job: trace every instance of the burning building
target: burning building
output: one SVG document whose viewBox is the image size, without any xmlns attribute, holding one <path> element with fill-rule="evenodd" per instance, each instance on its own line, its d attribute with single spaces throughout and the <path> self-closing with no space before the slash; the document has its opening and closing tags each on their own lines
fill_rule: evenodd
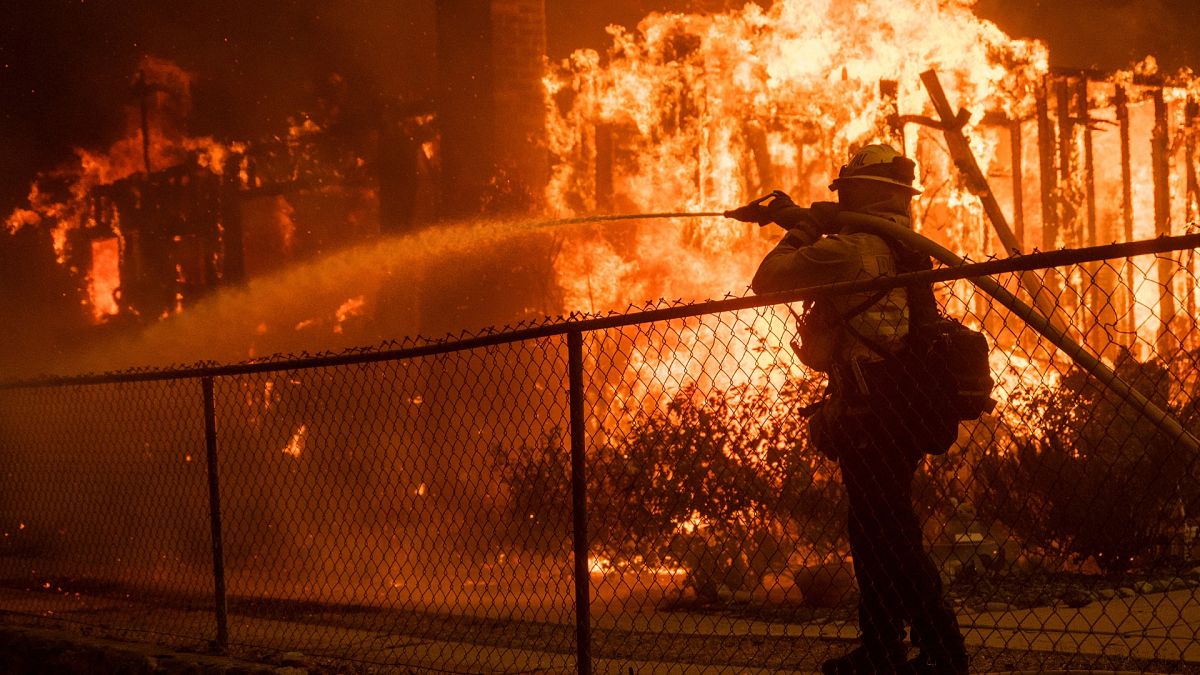
<svg viewBox="0 0 1200 675">
<path fill-rule="evenodd" d="M 1153 57 L 1120 73 L 1054 68 L 1044 44 L 1011 38 L 971 12 L 971 3 L 925 2 L 904 6 L 881 2 L 835 4 L 800 0 L 715 14 L 658 14 L 647 17 L 634 31 L 614 27 L 608 52 L 578 51 L 547 76 L 550 146 L 555 157 L 546 201 L 560 212 L 719 211 L 779 187 L 801 202 L 830 198 L 826 185 L 853 148 L 881 140 L 901 147 L 918 161 L 924 191 L 915 214 L 919 231 L 975 259 L 1014 252 L 1076 247 L 1185 232 L 1197 222 L 1197 81 L 1187 71 L 1174 76 L 1158 72 Z M 561 260 L 589 259 L 642 296 L 696 297 L 698 289 L 740 290 L 763 243 L 748 227 L 717 220 L 694 220 L 672 228 L 644 227 L 621 239 L 577 241 Z M 1090 307 L 1089 325 L 1076 327 L 1096 346 L 1170 340 L 1173 321 L 1195 317 L 1195 260 L 1161 260 L 1154 279 L 1101 277 L 1094 285 L 1076 280 L 1050 281 L 1071 290 L 1067 302 Z M 622 298 L 596 299 L 577 274 L 560 273 L 569 305 L 605 309 Z M 1161 324 L 1134 308 L 1160 305 Z M 943 85 L 948 102 L 936 106 Z"/>
<path fill-rule="evenodd" d="M 972 13 L 972 2 L 923 2 L 908 8 L 874 1 L 840 4 L 801 0 L 703 13 L 655 13 L 632 29 L 612 28 L 608 48 L 576 51 L 561 62 L 546 63 L 546 10 L 531 0 L 477 0 L 432 4 L 423 38 L 436 60 L 414 66 L 430 69 L 426 94 L 391 99 L 360 95 L 339 75 L 327 79 L 311 107 L 272 137 L 228 142 L 185 135 L 193 76 L 170 63 L 149 58 L 134 79 L 128 136 L 101 153 L 81 151 L 77 169 L 36 185 L 28 205 L 8 218 L 8 230 L 35 225 L 53 230 L 59 261 L 74 271 L 93 322 L 170 317 L 213 288 L 241 283 L 304 259 L 441 219 L 504 213 L 573 215 L 723 210 L 776 187 L 802 201 L 827 198 L 826 184 L 852 148 L 872 141 L 891 141 L 918 159 L 924 193 L 916 213 L 919 230 L 971 257 L 1119 241 L 1180 232 L 1197 219 L 1195 78 L 1157 72 L 1153 58 L 1119 73 L 1052 68 L 1045 45 L 1012 38 Z M 650 297 L 699 299 L 742 290 L 770 237 L 720 219 L 686 219 L 578 229 L 548 241 L 526 270 L 543 301 L 489 314 L 483 292 L 444 282 L 438 296 L 472 295 L 479 325 L 562 311 L 608 311 Z M 1097 346 L 1168 340 L 1170 322 L 1195 316 L 1194 260 L 1162 261 L 1153 279 L 1103 275 L 1095 282 L 1056 280 L 1072 303 L 1096 307 L 1081 330 Z M 935 71 L 954 119 L 936 111 L 920 74 Z M 1137 312 L 1149 302 L 1160 306 L 1163 323 Z M 506 272 L 475 270 L 486 286 Z M 964 174 L 964 148 L 980 170 Z"/>
<path fill-rule="evenodd" d="M 540 84 L 545 48 L 545 17 L 540 3 L 517 0 L 436 4 L 425 38 L 429 51 L 437 51 L 436 88 L 425 96 L 370 96 L 368 103 L 337 74 L 323 84 L 312 110 L 293 115 L 286 131 L 258 140 L 228 141 L 186 135 L 194 75 L 163 59 L 145 58 L 130 86 L 129 134 L 103 152 L 78 151 L 78 165 L 41 177 L 26 204 L 8 217 L 8 230 L 37 225 L 53 231 L 58 260 L 76 274 L 94 322 L 120 317 L 153 320 L 176 313 L 214 287 L 239 283 L 297 260 L 385 234 L 402 233 L 434 220 L 481 213 L 527 212 L 536 205 L 545 173 L 545 154 L 536 141 L 544 120 Z"/>
</svg>

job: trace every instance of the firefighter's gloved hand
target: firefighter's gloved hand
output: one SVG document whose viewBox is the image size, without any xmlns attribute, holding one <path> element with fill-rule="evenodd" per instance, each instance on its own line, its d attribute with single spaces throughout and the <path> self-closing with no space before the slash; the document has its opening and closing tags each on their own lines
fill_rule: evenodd
<svg viewBox="0 0 1200 675">
<path fill-rule="evenodd" d="M 774 222 L 784 208 L 796 207 L 795 202 L 784 192 L 776 190 L 743 206 L 724 212 L 725 217 L 745 222 L 757 223 L 761 226 Z"/>
</svg>

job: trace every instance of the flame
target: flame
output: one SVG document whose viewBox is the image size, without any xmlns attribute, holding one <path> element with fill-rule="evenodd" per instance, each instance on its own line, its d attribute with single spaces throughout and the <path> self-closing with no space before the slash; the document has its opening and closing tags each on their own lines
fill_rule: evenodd
<svg viewBox="0 0 1200 675">
<path fill-rule="evenodd" d="M 901 4 L 876 0 L 837 4 L 826 0 L 786 0 L 764 9 L 754 4 L 723 14 L 651 14 L 634 31 L 610 27 L 613 43 L 605 58 L 593 51 L 579 51 L 546 75 L 549 145 L 556 159 L 547 189 L 547 202 L 561 215 L 594 210 L 605 200 L 634 212 L 723 210 L 776 187 L 789 191 L 798 202 L 829 197 L 824 187 L 852 148 L 872 141 L 915 146 L 926 186 L 951 185 L 937 196 L 954 214 L 979 209 L 977 200 L 958 184 L 948 161 L 924 151 L 913 128 L 899 139 L 887 125 L 891 113 L 933 114 L 918 74 L 930 68 L 938 70 L 952 100 L 973 112 L 967 131 L 975 131 L 986 110 L 1026 115 L 1033 107 L 1032 91 L 1048 69 L 1046 49 L 1039 43 L 1008 38 L 992 23 L 974 17 L 970 1 L 946 0 Z M 606 266 L 624 271 L 634 288 L 653 296 L 703 298 L 743 289 L 766 242 L 741 223 L 711 219 L 641 227 L 617 261 L 597 242 L 578 243 L 568 258 L 583 258 L 590 249 L 610 257 Z M 555 267 L 569 299 L 598 312 L 621 303 L 583 302 L 579 279 L 587 275 L 580 265 L 562 264 Z M 999 144 L 993 134 L 970 134 L 986 172 Z M 880 94 L 880 80 L 898 82 L 894 102 Z M 605 171 L 611 172 L 612 195 L 597 195 Z M 611 157 L 600 156 L 606 146 L 613 148 Z M 599 143 L 599 135 L 609 135 L 611 143 Z"/>
<path fill-rule="evenodd" d="M 921 0 L 909 4 L 874 0 L 780 0 L 765 9 L 756 4 L 718 14 L 651 13 L 634 30 L 610 26 L 611 44 L 604 54 L 582 49 L 546 71 L 547 142 L 554 158 L 545 199 L 555 216 L 602 212 L 721 211 L 778 188 L 800 203 L 832 198 L 826 186 L 853 149 L 869 143 L 889 142 L 917 160 L 923 194 L 913 203 L 915 229 L 966 257 L 978 260 L 1002 250 L 978 199 L 948 154 L 941 131 L 919 126 L 920 119 L 938 118 L 919 75 L 934 69 L 952 105 L 969 111 L 963 133 L 1012 224 L 1016 190 L 1021 190 L 1026 250 L 1125 240 L 1116 114 L 1110 106 L 1118 83 L 1129 93 L 1133 240 L 1157 236 L 1150 143 L 1155 122 L 1149 87 L 1134 85 L 1135 77 L 1157 72 L 1152 57 L 1111 79 L 1087 83 L 1088 117 L 1111 122 L 1093 124 L 1097 232 L 1085 235 L 1085 126 L 1073 120 L 1071 137 L 1063 138 L 1072 166 L 1055 167 L 1060 235 L 1050 242 L 1042 219 L 1036 107 L 1050 75 L 1048 50 L 1040 42 L 1014 39 L 972 13 L 973 0 Z M 778 235 L 727 219 L 640 221 L 625 231 L 605 230 L 564 242 L 554 268 L 567 310 L 621 311 L 632 301 L 656 297 L 697 300 L 744 292 L 755 267 Z M 782 378 L 808 375 L 786 349 L 763 349 L 784 344 L 792 331 L 785 310 L 766 309 L 748 326 L 719 316 L 688 320 L 686 329 L 623 333 L 598 350 L 630 354 L 625 371 L 606 384 L 605 395 L 617 409 L 632 411 L 660 405 L 687 383 L 704 390 L 742 385 L 779 386 Z M 1134 259 L 1133 307 L 1090 308 L 1085 293 L 1094 282 L 1083 268 L 1049 272 L 1078 331 L 1110 363 L 1107 346 L 1123 340 L 1120 313 L 1132 313 L 1143 354 L 1152 349 L 1161 326 L 1158 301 L 1165 285 L 1180 298 L 1195 293 L 1196 280 L 1182 273 L 1165 280 L 1152 258 Z M 1002 403 L 1035 384 L 1051 353 L 1018 354 L 999 344 L 993 366 Z M 1182 133 L 1184 103 L 1200 86 L 1190 74 L 1180 74 L 1186 85 L 1165 87 L 1172 133 Z M 947 310 L 970 318 L 987 303 L 967 282 L 957 282 Z M 1173 232 L 1188 218 L 1181 167 L 1171 172 Z M 1012 121 L 1021 123 L 1023 185 L 1009 185 Z M 1050 101 L 1051 127 L 1060 126 L 1054 100 Z M 1124 285 L 1123 271 L 1107 283 Z"/>
<path fill-rule="evenodd" d="M 308 429 L 306 424 L 301 424 L 293 434 L 288 442 L 282 450 L 283 454 L 287 455 L 293 458 L 299 458 L 305 449 L 307 438 Z"/>
<path fill-rule="evenodd" d="M 176 166 L 192 158 L 199 166 L 221 175 L 231 154 L 244 151 L 244 144 L 222 144 L 209 137 L 192 137 L 183 132 L 191 106 L 192 75 L 171 62 L 147 55 L 140 63 L 133 91 L 144 100 L 146 113 L 144 123 L 149 143 L 143 132 L 142 105 L 133 105 L 128 112 L 125 136 L 102 150 L 76 148 L 74 162 L 41 175 L 31 186 L 26 205 L 16 209 L 5 219 L 5 228 L 12 234 L 24 227 L 50 227 L 59 264 L 67 264 L 69 233 L 82 228 L 97 228 L 96 215 L 90 205 L 93 189 L 148 171 Z M 120 286 L 110 238 L 120 241 L 122 234 L 115 217 L 99 240 L 91 244 L 93 254 L 99 253 L 102 257 L 94 260 L 87 273 L 88 289 L 87 296 L 94 320 L 99 322 L 120 311 L 112 292 Z"/>
<path fill-rule="evenodd" d="M 335 325 L 333 329 L 333 333 L 341 333 L 343 330 L 342 326 L 348 318 L 362 316 L 365 303 L 365 295 L 358 295 L 342 303 L 335 312 Z"/>
<path fill-rule="evenodd" d="M 920 181 L 936 202 L 917 212 L 931 215 L 921 226 L 956 244 L 972 241 L 962 234 L 982 214 L 978 201 L 960 184 L 948 159 L 931 152 L 913 127 L 900 138 L 888 126 L 893 113 L 933 115 L 918 75 L 929 68 L 937 69 L 952 101 L 973 111 L 967 129 L 986 172 L 998 152 L 997 135 L 977 132 L 985 110 L 1017 115 L 1032 112 L 1034 87 L 1048 70 L 1046 49 L 1039 43 L 1012 39 L 971 13 L 971 2 L 948 0 L 904 4 L 873 0 L 845 4 L 822 0 L 785 0 L 764 9 L 754 4 L 722 14 L 651 14 L 634 31 L 611 27 L 612 44 L 604 59 L 595 51 L 581 50 L 545 75 L 548 144 L 556 159 L 546 191 L 547 202 L 560 216 L 595 210 L 606 201 L 627 211 L 720 211 L 775 188 L 785 189 L 799 202 L 831 198 L 825 187 L 852 148 L 873 141 L 905 146 L 921 163 Z M 699 299 L 744 291 L 756 265 L 776 235 L 726 219 L 644 222 L 618 242 L 596 235 L 565 243 L 554 268 L 568 308 L 604 312 L 644 297 Z M 665 346 L 633 336 L 632 359 L 621 382 L 609 384 L 617 406 L 656 405 L 686 383 L 726 387 L 755 382 L 778 387 L 788 374 L 802 373 L 788 350 L 761 350 L 762 337 L 790 335 L 786 311 L 763 312 L 750 327 L 706 319 Z M 880 80 L 897 82 L 895 101 L 881 94 Z M 611 195 L 598 193 L 611 183 Z"/>
<path fill-rule="evenodd" d="M 107 316 L 115 315 L 120 311 L 116 298 L 116 293 L 120 286 L 119 263 L 119 244 L 116 238 L 92 241 L 92 258 L 93 264 L 91 273 L 90 296 L 94 318 L 98 321 Z"/>
</svg>

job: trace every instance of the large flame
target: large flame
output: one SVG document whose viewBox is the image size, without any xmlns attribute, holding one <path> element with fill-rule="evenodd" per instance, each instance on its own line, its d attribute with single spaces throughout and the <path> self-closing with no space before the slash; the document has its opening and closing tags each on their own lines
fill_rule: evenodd
<svg viewBox="0 0 1200 675">
<path fill-rule="evenodd" d="M 773 188 L 786 189 L 799 201 L 830 198 L 825 186 L 854 146 L 880 141 L 906 145 L 922 160 L 926 187 L 952 180 L 944 157 L 927 156 L 912 127 L 905 138 L 896 138 L 888 116 L 932 113 L 918 74 L 930 68 L 938 70 L 953 100 L 973 111 L 971 130 L 989 109 L 1017 116 L 1033 108 L 1032 90 L 1047 70 L 1046 50 L 1038 43 L 1010 39 L 992 24 L 974 17 L 970 2 L 951 0 L 897 3 L 876 0 L 837 4 L 825 0 L 786 0 L 764 10 L 756 4 L 725 14 L 652 14 L 633 31 L 612 27 L 613 44 L 604 57 L 593 51 L 579 51 L 548 75 L 549 141 L 557 161 L 547 191 L 549 204 L 560 212 L 595 211 L 602 202 L 631 212 L 723 210 Z M 624 275 L 632 282 L 639 273 L 662 278 L 663 269 L 646 267 L 669 250 L 674 271 L 649 292 L 671 297 L 744 289 L 758 242 L 743 225 L 709 219 L 640 231 L 626 255 L 638 268 Z M 977 208 L 977 200 L 962 196 L 954 185 L 937 196 L 940 203 L 961 209 Z M 985 135 L 973 134 L 986 171 L 997 145 Z M 559 277 L 564 287 L 579 296 L 580 278 Z M 894 98 L 881 92 L 883 80 L 897 82 Z M 612 195 L 599 194 L 610 183 Z"/>
<path fill-rule="evenodd" d="M 995 26 L 972 15 L 970 2 L 951 0 L 897 3 L 878 0 L 836 4 L 827 0 L 785 0 L 764 9 L 754 4 L 724 14 L 652 14 L 633 31 L 610 27 L 613 43 L 605 55 L 581 50 L 547 75 L 549 141 L 556 160 L 546 199 L 559 213 L 590 212 L 604 206 L 630 212 L 721 211 L 777 187 L 789 192 L 800 202 L 831 198 L 826 186 L 852 148 L 875 141 L 903 146 L 920 161 L 929 198 L 918 214 L 951 216 L 923 226 L 955 237 L 980 219 L 978 201 L 965 193 L 946 158 L 928 149 L 914 127 L 900 137 L 894 122 L 896 113 L 932 115 L 919 73 L 936 68 L 953 101 L 974 111 L 968 129 L 973 132 L 986 110 L 1025 115 L 1034 107 L 1033 88 L 1047 70 L 1047 51 L 1038 43 L 1011 39 Z M 608 288 L 637 289 L 643 296 L 697 299 L 742 292 L 775 232 L 759 237 L 750 226 L 721 219 L 645 224 L 615 246 L 602 239 L 567 241 L 555 271 L 570 308 L 603 311 L 623 307 L 630 297 Z M 623 391 L 631 400 L 672 391 L 690 380 L 735 385 L 778 371 L 770 363 L 791 354 L 758 349 L 765 335 L 786 336 L 785 314 L 768 314 L 752 325 L 712 326 L 703 337 L 724 344 L 723 353 L 686 359 L 637 344 Z M 992 136 L 975 133 L 975 148 L 986 170 L 997 152 Z M 694 353 L 696 344 L 674 346 Z M 881 81 L 896 82 L 891 94 Z"/>
<path fill-rule="evenodd" d="M 938 117 L 919 75 L 934 69 L 951 103 L 971 113 L 962 131 L 1010 221 L 1021 218 L 1025 249 L 1089 245 L 1129 239 L 1121 225 L 1121 169 L 1116 117 L 1108 107 L 1119 84 L 1130 94 L 1132 238 L 1155 237 L 1154 187 L 1148 143 L 1155 120 L 1148 87 L 1133 86 L 1134 77 L 1154 74 L 1152 58 L 1106 82 L 1084 83 L 1088 116 L 1113 123 L 1091 122 L 1095 146 L 1095 225 L 1085 225 L 1084 125 L 1073 119 L 1070 136 L 1060 139 L 1072 162 L 1052 198 L 1063 219 L 1053 239 L 1042 221 L 1037 126 L 1037 98 L 1049 80 L 1048 51 L 1040 42 L 1014 39 L 972 13 L 973 0 L 884 1 L 779 0 L 766 9 L 754 4 L 721 14 L 651 14 L 633 30 L 611 27 L 612 45 L 603 53 L 582 49 L 547 72 L 548 143 L 555 159 L 546 199 L 555 213 L 721 211 L 777 188 L 789 192 L 799 203 L 832 198 L 826 187 L 852 150 L 872 142 L 890 142 L 917 160 L 923 194 L 913 203 L 916 229 L 961 254 L 977 260 L 1004 250 L 975 195 L 947 152 L 942 131 L 927 124 Z M 564 242 L 555 271 L 569 308 L 603 312 L 647 296 L 699 300 L 744 291 L 756 265 L 777 235 L 721 218 L 643 222 L 631 230 Z M 787 352 L 758 348 L 787 341 L 787 314 L 769 311 L 752 324 L 707 322 L 696 329 L 699 344 L 633 344 L 630 366 L 615 395 L 628 400 L 658 399 L 688 382 L 731 385 L 777 381 L 781 369 L 796 368 Z M 1087 306 L 1086 288 L 1098 283 L 1117 285 L 1116 277 L 1057 279 L 1061 305 L 1076 323 L 1077 335 L 1110 360 L 1124 324 L 1136 325 L 1133 348 L 1154 345 L 1163 284 L 1180 297 L 1195 291 L 1196 278 L 1179 273 L 1170 282 L 1156 277 L 1151 261 L 1137 260 L 1131 302 L 1122 311 Z M 961 281 L 951 295 L 949 310 L 958 316 L 979 314 L 987 302 Z M 1029 378 L 1022 359 L 996 363 L 1002 398 Z M 1172 131 L 1183 129 L 1183 87 L 1167 87 Z M 1171 177 L 1175 223 L 1186 222 L 1180 169 Z M 1011 186 L 1014 127 L 1023 147 L 1021 186 Z M 1051 125 L 1059 125 L 1060 109 L 1050 108 Z M 1024 205 L 1016 214 L 1018 189 Z"/>
<path fill-rule="evenodd" d="M 17 209 L 6 218 L 5 225 L 9 232 L 32 226 L 46 227 L 52 232 L 55 251 L 61 264 L 67 262 L 68 233 L 76 229 L 97 227 L 97 215 L 91 207 L 92 190 L 138 174 L 178 165 L 189 159 L 216 174 L 222 174 L 229 154 L 243 149 L 240 144 L 222 144 L 209 137 L 193 137 L 185 132 L 187 118 L 190 113 L 192 75 L 170 61 L 147 55 L 140 63 L 132 91 L 143 100 L 128 111 L 126 134 L 102 151 L 75 148 L 75 161 L 44 175 L 31 185 L 27 206 Z M 113 294 L 121 285 L 119 258 L 124 241 L 119 222 L 108 223 L 112 231 L 92 244 L 92 266 L 82 274 L 88 285 L 87 299 L 97 322 L 119 311 Z"/>
</svg>

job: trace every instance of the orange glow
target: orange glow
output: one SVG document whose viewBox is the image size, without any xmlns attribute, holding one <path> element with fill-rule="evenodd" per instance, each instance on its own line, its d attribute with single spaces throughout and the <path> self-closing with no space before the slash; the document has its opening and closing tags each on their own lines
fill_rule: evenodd
<svg viewBox="0 0 1200 675">
<path fill-rule="evenodd" d="M 148 110 L 146 121 L 150 136 L 148 150 L 144 144 L 139 105 L 132 106 L 128 112 L 125 136 L 102 150 L 75 148 L 75 162 L 48 173 L 42 177 L 66 185 L 65 190 L 49 194 L 39 180 L 31 186 L 26 205 L 15 210 L 4 219 L 4 226 L 10 233 L 32 225 L 50 229 L 58 262 L 67 264 L 68 232 L 97 225 L 91 197 L 93 189 L 146 171 L 148 160 L 151 171 L 179 165 L 190 159 L 213 173 L 221 174 L 231 153 L 244 151 L 243 144 L 221 144 L 208 137 L 191 137 L 181 131 L 191 108 L 191 87 L 193 76 L 171 62 L 148 56 L 140 62 L 138 69 L 148 86 L 145 96 Z M 115 252 L 116 243 L 92 244 L 95 264 L 88 272 L 91 278 L 88 301 L 97 322 L 120 311 L 111 294 L 118 284 Z M 122 237 L 118 223 L 107 223 L 116 237 L 115 242 Z"/>
<path fill-rule="evenodd" d="M 1045 45 L 1014 39 L 972 13 L 973 0 L 882 1 L 779 0 L 766 9 L 754 4 L 720 14 L 650 14 L 634 30 L 613 26 L 606 54 L 583 49 L 546 72 L 547 140 L 554 159 L 545 199 L 554 215 L 726 210 L 774 189 L 786 190 L 800 204 L 837 198 L 826 187 L 853 149 L 874 141 L 893 144 L 918 161 L 921 194 L 914 202 L 914 227 L 935 241 L 976 261 L 1003 251 L 979 201 L 947 153 L 943 133 L 919 122 L 937 117 L 919 74 L 934 69 L 953 107 L 969 111 L 963 131 L 1011 226 L 1015 222 L 1011 159 L 1011 120 L 1021 120 L 1024 250 L 1122 242 L 1120 163 L 1115 156 L 1119 134 L 1111 100 L 1116 82 L 1125 85 L 1130 98 L 1133 239 L 1156 237 L 1150 139 L 1155 121 L 1149 87 L 1133 85 L 1134 76 L 1155 74 L 1153 59 L 1086 88 L 1087 111 L 1070 113 L 1114 122 L 1094 126 L 1096 219 L 1105 229 L 1085 239 L 1083 124 L 1072 123 L 1071 136 L 1061 139 L 1073 164 L 1064 168 L 1057 149 L 1051 151 L 1057 183 L 1050 207 L 1060 220 L 1055 241 L 1044 240 L 1036 103 L 1039 94 L 1049 96 L 1050 129 L 1060 128 Z M 698 300 L 745 293 L 756 265 L 780 234 L 718 217 L 675 221 L 640 221 L 623 231 L 597 230 L 565 241 L 553 268 L 568 311 L 619 311 L 647 298 Z M 785 345 L 793 330 L 786 310 L 765 309 L 751 327 L 713 317 L 689 320 L 687 330 L 620 337 L 627 342 L 597 348 L 631 354 L 621 382 L 609 382 L 607 394 L 620 407 L 656 406 L 681 387 L 779 386 L 786 377 L 807 375 L 787 350 L 762 349 Z M 1151 345 L 1160 329 L 1159 298 L 1164 285 L 1152 260 L 1135 260 L 1134 307 L 1114 302 L 1105 318 L 1085 306 L 1085 290 L 1096 281 L 1076 270 L 1058 281 L 1064 310 L 1085 329 L 1103 318 L 1109 325 L 1088 338 L 1130 341 L 1113 327 L 1114 314 L 1132 312 L 1139 342 Z M 1006 400 L 1039 370 L 1022 358 L 996 360 L 997 397 Z M 966 282 L 957 282 L 947 310 L 973 324 L 988 302 Z M 1183 162 L 1175 156 L 1171 179 L 1174 234 L 1184 231 Z M 1173 134 L 1180 128 L 1188 88 L 1164 88 Z M 1186 274 L 1172 279 L 1178 299 L 1188 293 Z"/>
<path fill-rule="evenodd" d="M 115 237 L 92 241 L 92 262 L 90 290 L 90 296 L 94 319 L 98 321 L 118 313 L 120 309 L 115 296 L 120 284 L 119 259 L 119 241 Z"/>
<path fill-rule="evenodd" d="M 294 433 L 288 442 L 282 450 L 283 454 L 287 455 L 293 458 L 299 458 L 303 452 L 306 444 L 308 430 L 306 424 L 301 424 Z"/>
</svg>

